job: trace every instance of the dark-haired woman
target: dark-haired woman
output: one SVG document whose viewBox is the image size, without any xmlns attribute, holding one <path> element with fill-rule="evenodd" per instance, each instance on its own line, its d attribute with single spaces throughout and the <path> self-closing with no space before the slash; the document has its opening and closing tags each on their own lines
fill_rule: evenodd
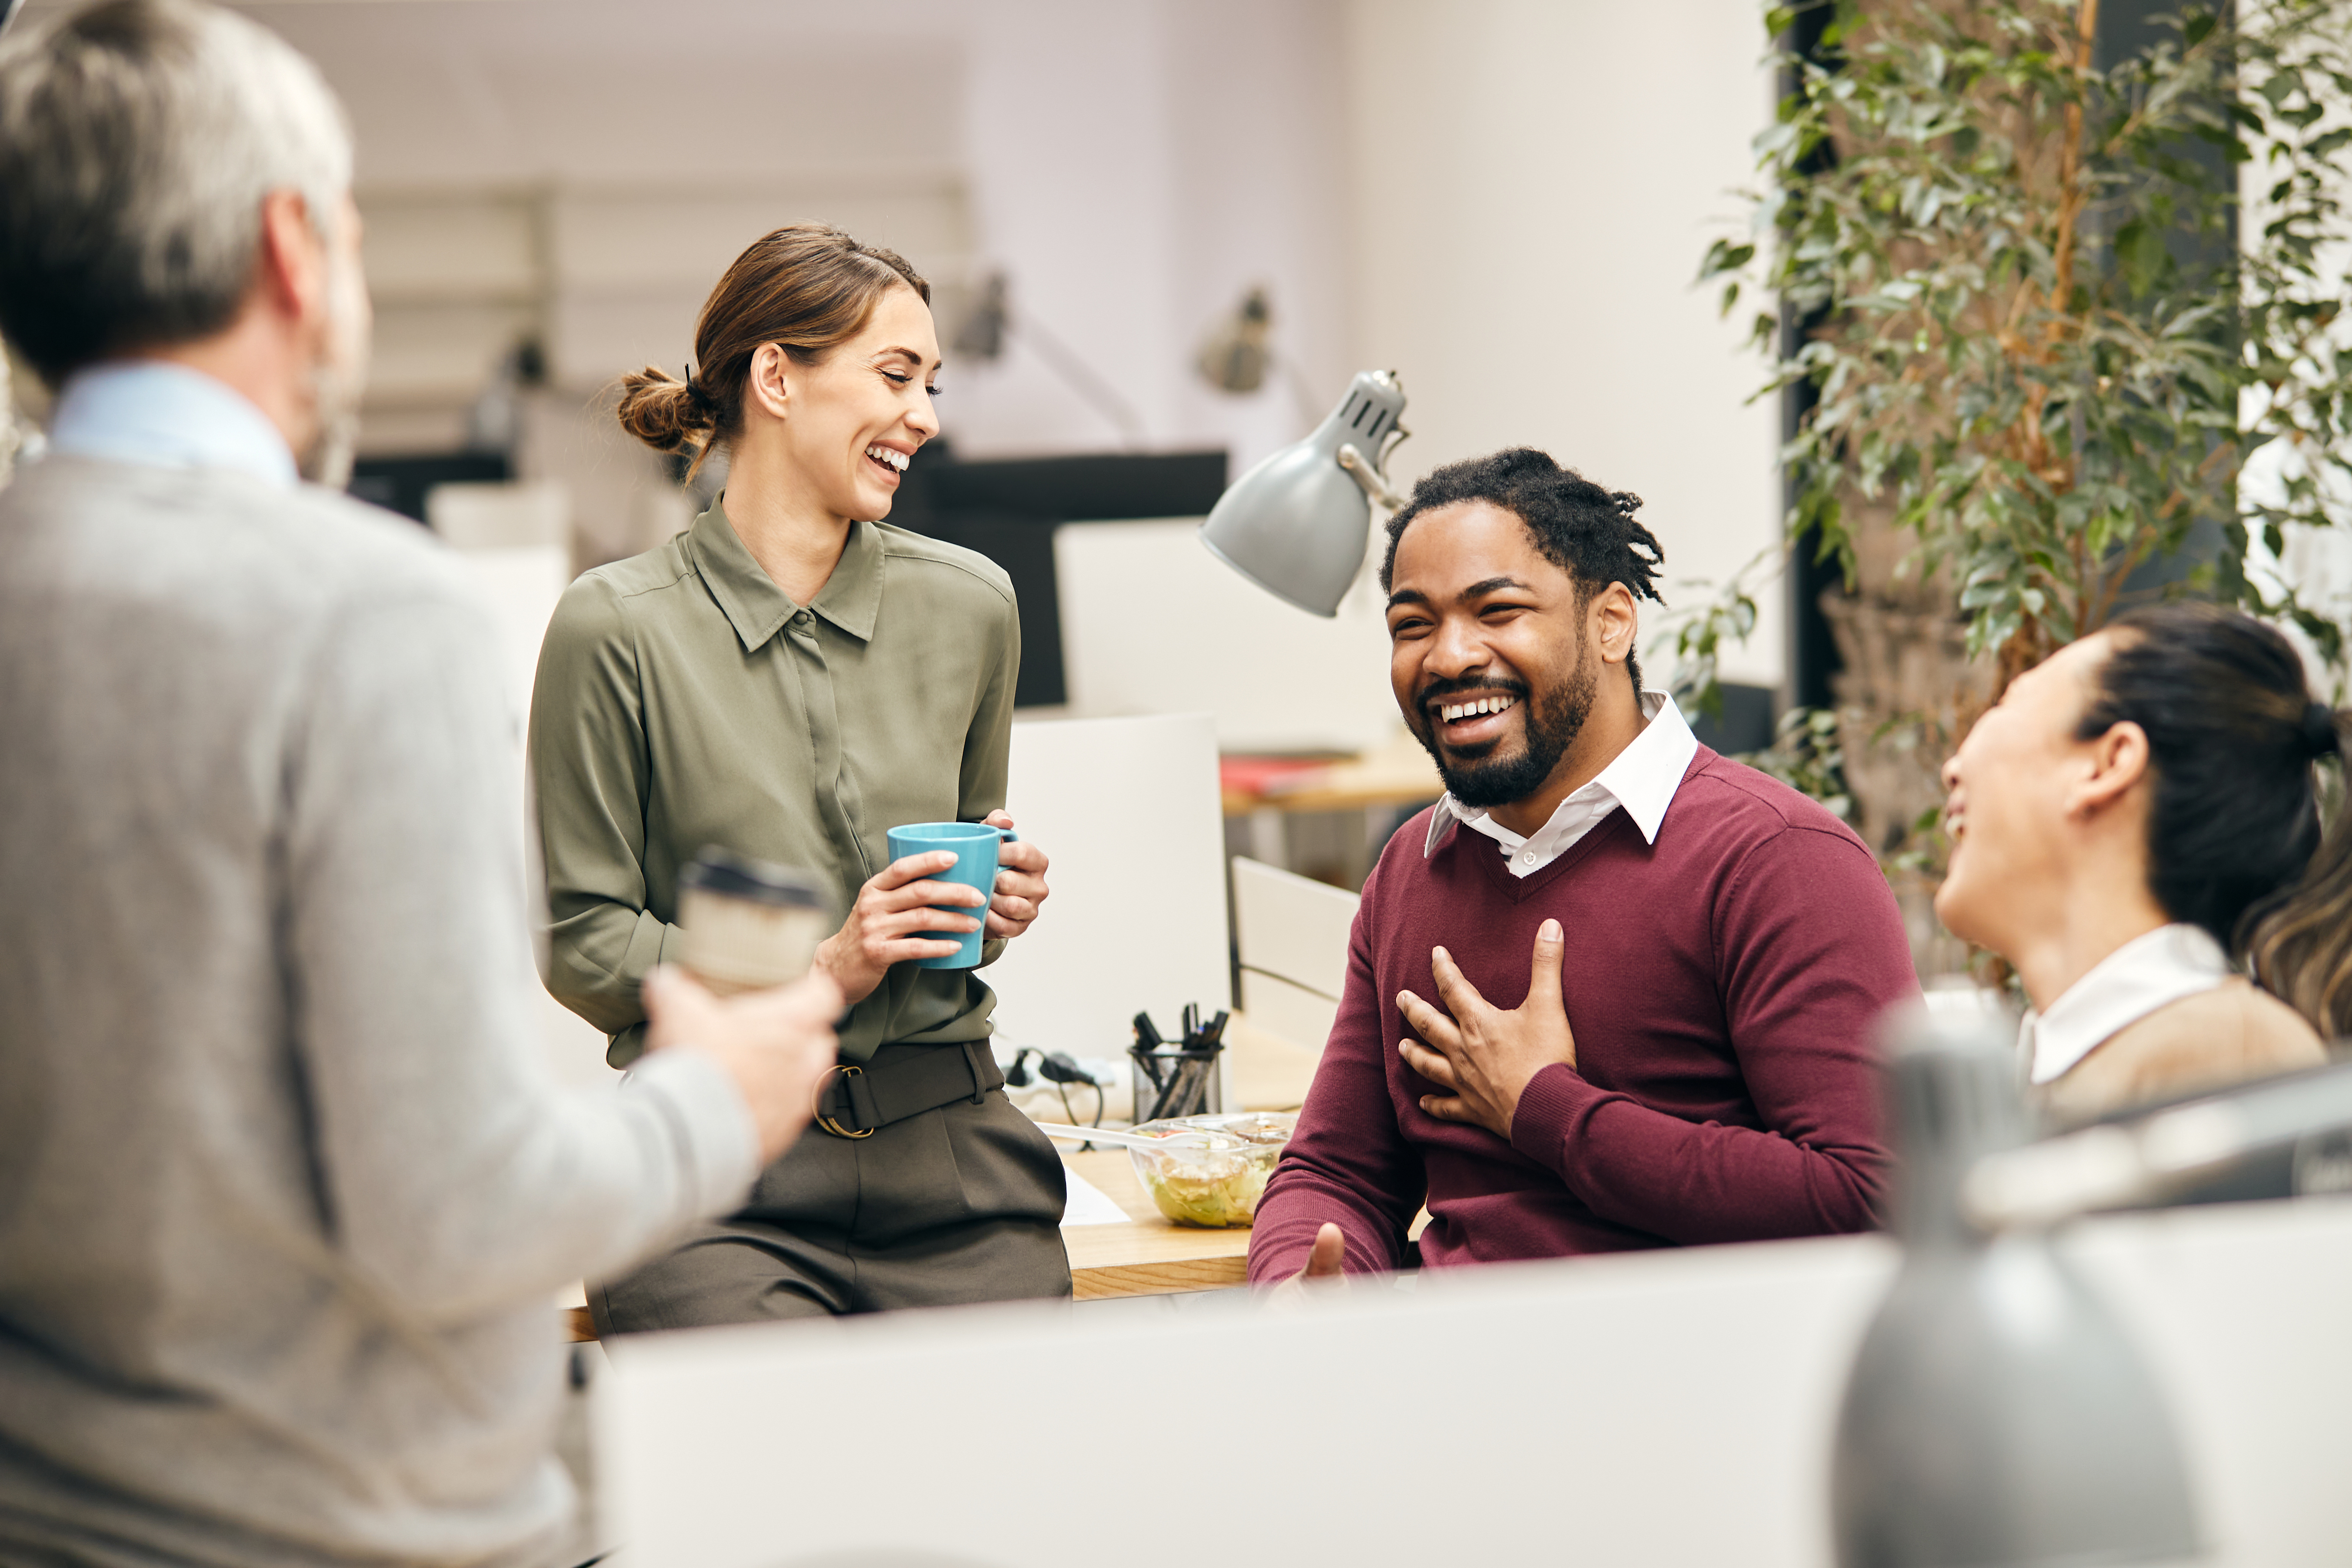
<svg viewBox="0 0 2352 1568">
<path fill-rule="evenodd" d="M 930 403 L 940 361 L 926 282 L 902 258 L 821 225 L 797 225 L 764 237 L 732 264 L 701 311 L 687 381 L 652 370 L 626 378 L 618 417 L 634 436 L 698 463 L 722 444 L 730 456 L 725 493 L 683 533 L 648 553 L 587 573 L 566 592 L 544 640 L 530 742 L 551 919 L 551 989 L 613 1038 L 608 1059 L 625 1067 L 640 1050 L 642 978 L 677 952 L 677 872 L 708 844 L 831 878 L 845 921 L 817 954 L 854 1005 L 839 1029 L 844 1073 L 829 1081 L 820 1124 L 761 1177 L 743 1209 L 627 1278 L 590 1286 L 591 1312 L 603 1333 L 1069 1293 L 1059 1229 L 1065 1179 L 1052 1145 L 1003 1098 L 990 1047 L 992 994 L 972 971 L 916 967 L 956 946 L 919 933 L 986 928 L 985 963 L 1028 925 L 1045 896 L 1045 856 L 1027 841 L 1006 844 L 994 898 L 925 879 L 953 861 L 945 852 L 889 862 L 885 834 L 894 825 L 949 819 L 1011 824 L 1003 806 L 1019 632 L 1010 580 L 983 557 L 883 524 L 908 462 L 938 429 Z"/>
<path fill-rule="evenodd" d="M 2192 603 L 2133 611 L 2020 677 L 1974 727 L 1945 771 L 1953 858 L 1936 908 L 1948 930 L 2008 959 L 2032 1002 L 2021 1039 L 2034 1099 L 2060 1124 L 2324 1061 L 2321 1037 L 2352 1033 L 2352 827 L 2340 819 L 2323 841 L 2317 763 L 2341 760 L 2337 716 L 2311 697 L 2300 658 L 2279 633 L 2245 616 Z"/>
</svg>

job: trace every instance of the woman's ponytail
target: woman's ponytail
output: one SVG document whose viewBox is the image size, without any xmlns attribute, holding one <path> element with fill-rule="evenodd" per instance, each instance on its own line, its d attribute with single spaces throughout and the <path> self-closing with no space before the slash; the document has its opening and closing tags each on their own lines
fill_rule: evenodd
<svg viewBox="0 0 2352 1568">
<path fill-rule="evenodd" d="M 2300 881 L 2253 912 L 2247 953 L 2255 976 L 2266 989 L 2295 1007 L 2326 1037 L 2335 1041 L 2352 1035 L 2352 817 L 2339 775 L 2335 819 Z M 2335 712 L 2316 701 L 2308 706 L 2301 729 L 2313 759 L 2347 764 L 2344 739 L 2351 715 Z"/>
<path fill-rule="evenodd" d="M 625 374 L 617 411 L 618 423 L 632 436 L 664 453 L 689 453 L 699 458 L 715 433 L 718 410 L 690 374 L 683 382 L 653 366 L 646 366 L 642 372 Z"/>
</svg>

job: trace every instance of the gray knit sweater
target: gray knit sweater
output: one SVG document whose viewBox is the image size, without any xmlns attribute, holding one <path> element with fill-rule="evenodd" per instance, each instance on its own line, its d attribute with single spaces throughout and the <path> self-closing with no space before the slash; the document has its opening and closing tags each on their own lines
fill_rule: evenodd
<svg viewBox="0 0 2352 1568">
<path fill-rule="evenodd" d="M 283 1564 L 529 1563 L 549 1552 L 573 1503 L 550 1447 L 562 1381 L 554 1291 L 636 1260 L 686 1223 L 740 1203 L 756 1170 L 754 1128 L 736 1089 L 705 1058 L 658 1056 L 621 1092 L 563 1093 L 536 1054 L 515 720 L 499 687 L 494 626 L 436 545 L 406 524 L 316 489 L 286 489 L 224 470 L 171 470 L 53 455 L 0 491 L 0 1563 Z"/>
</svg>

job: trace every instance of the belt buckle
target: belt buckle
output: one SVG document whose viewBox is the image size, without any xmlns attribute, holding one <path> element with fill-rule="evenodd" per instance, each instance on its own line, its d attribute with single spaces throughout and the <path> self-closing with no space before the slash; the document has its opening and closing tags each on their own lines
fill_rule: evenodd
<svg viewBox="0 0 2352 1568">
<path fill-rule="evenodd" d="M 813 1100 L 813 1120 L 818 1127 L 830 1135 L 851 1140 L 871 1137 L 877 1129 L 855 1130 L 844 1127 L 823 1111 L 824 1098 L 835 1073 L 842 1074 L 845 1079 L 863 1075 L 863 1068 L 856 1065 L 836 1063 L 819 1078 Z"/>
</svg>

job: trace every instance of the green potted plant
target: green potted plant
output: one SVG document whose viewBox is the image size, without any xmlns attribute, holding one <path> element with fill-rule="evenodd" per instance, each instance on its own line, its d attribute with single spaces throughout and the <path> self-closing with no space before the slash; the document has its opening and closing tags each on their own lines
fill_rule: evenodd
<svg viewBox="0 0 2352 1568">
<path fill-rule="evenodd" d="M 1846 666 L 1836 721 L 1792 714 L 1775 766 L 1824 794 L 1853 784 L 1858 820 L 1888 862 L 1934 879 L 1936 770 L 1982 704 L 2056 647 L 2095 629 L 2144 591 L 2201 593 L 2294 626 L 2326 661 L 2343 658 L 2343 631 L 2265 565 L 2285 552 L 2292 530 L 2333 525 L 2351 493 L 2352 358 L 2339 350 L 2347 224 L 2336 166 L 2352 144 L 2352 63 L 2346 6 L 2306 0 L 2187 10 L 2159 22 L 2153 44 L 2101 64 L 2097 0 L 1836 0 L 1818 48 L 1773 55 L 1790 88 L 1757 148 L 1762 181 L 1748 237 L 1717 240 L 1700 268 L 1728 314 L 1761 289 L 1780 306 L 1755 317 L 1755 342 L 1772 361 L 1764 395 L 1802 382 L 1814 399 L 1782 453 L 1792 498 L 1781 551 L 1809 549 L 1842 565 L 1847 591 L 1826 603 Z M 1753 624 L 1755 596 L 1780 552 L 1680 626 L 1685 683 L 1708 700 L 1716 648 Z M 1801 8 L 1769 10 L 1767 29 L 1785 40 Z M 2153 563 L 2171 563 L 2168 585 L 2141 586 Z M 1842 767 L 1823 766 L 1824 747 L 1843 745 Z"/>
</svg>

